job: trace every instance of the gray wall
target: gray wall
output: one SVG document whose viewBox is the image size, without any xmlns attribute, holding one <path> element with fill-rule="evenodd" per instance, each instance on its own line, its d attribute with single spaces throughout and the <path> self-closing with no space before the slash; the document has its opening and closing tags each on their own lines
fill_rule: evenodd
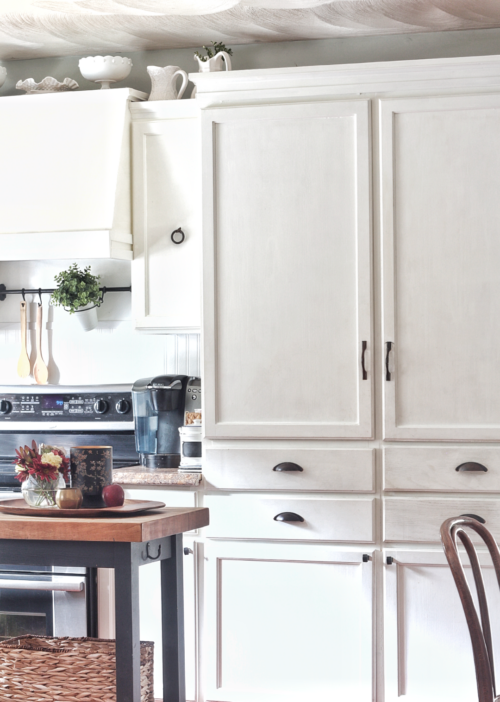
<svg viewBox="0 0 500 702">
<path fill-rule="evenodd" d="M 303 66 L 446 57 L 491 55 L 500 54 L 500 29 L 474 30 L 363 37 L 305 41 L 264 43 L 249 45 L 233 46 L 233 70 L 261 68 Z M 100 87 L 83 79 L 78 70 L 79 56 L 10 61 L 2 61 L 8 72 L 6 83 L 0 90 L 0 96 L 19 94 L 14 85 L 18 80 L 32 77 L 38 81 L 49 75 L 61 80 L 67 76 L 78 81 L 82 89 L 91 89 Z M 193 58 L 194 48 L 142 52 L 127 52 L 123 54 L 132 58 L 134 66 L 130 75 L 121 85 L 149 92 L 151 87 L 145 66 L 177 65 L 189 72 L 197 71 L 197 66 Z"/>
</svg>

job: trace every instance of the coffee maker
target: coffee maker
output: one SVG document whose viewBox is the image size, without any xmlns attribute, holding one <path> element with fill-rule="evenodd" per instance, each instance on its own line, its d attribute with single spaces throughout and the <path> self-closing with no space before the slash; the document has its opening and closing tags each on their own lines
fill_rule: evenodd
<svg viewBox="0 0 500 702">
<path fill-rule="evenodd" d="M 141 464 L 149 468 L 177 468 L 180 463 L 180 445 L 179 428 L 184 426 L 186 413 L 201 412 L 201 379 L 184 375 L 163 375 L 150 378 L 141 379 L 135 382 L 132 389 L 132 397 L 135 426 L 136 449 L 139 454 Z"/>
</svg>

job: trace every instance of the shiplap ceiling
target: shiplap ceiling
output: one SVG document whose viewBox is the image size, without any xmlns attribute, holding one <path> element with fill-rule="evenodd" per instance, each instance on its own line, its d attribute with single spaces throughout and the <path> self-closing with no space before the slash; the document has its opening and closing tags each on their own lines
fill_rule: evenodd
<svg viewBox="0 0 500 702">
<path fill-rule="evenodd" d="M 141 50 L 195 47 L 216 39 L 231 45 L 248 43 L 452 30 L 500 27 L 500 0 L 0 0 L 0 59 L 24 58 L 104 52 L 108 53 Z"/>
</svg>

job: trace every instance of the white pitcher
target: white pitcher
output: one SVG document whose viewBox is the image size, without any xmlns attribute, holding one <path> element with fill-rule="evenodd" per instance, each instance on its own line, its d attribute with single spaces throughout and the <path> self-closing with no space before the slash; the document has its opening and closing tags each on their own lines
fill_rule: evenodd
<svg viewBox="0 0 500 702">
<path fill-rule="evenodd" d="M 168 66 L 164 67 L 148 66 L 147 70 L 152 82 L 152 89 L 149 97 L 149 101 L 164 100 L 173 100 L 181 98 L 187 86 L 188 80 L 188 74 L 178 66 Z M 182 75 L 182 84 L 180 89 L 177 93 L 177 76 Z"/>
<path fill-rule="evenodd" d="M 232 69 L 230 55 L 226 51 L 221 51 L 211 58 L 205 61 L 200 60 L 200 58 L 195 55 L 195 57 L 198 61 L 199 67 L 199 72 L 211 72 L 220 71 L 224 70 L 228 71 Z"/>
</svg>

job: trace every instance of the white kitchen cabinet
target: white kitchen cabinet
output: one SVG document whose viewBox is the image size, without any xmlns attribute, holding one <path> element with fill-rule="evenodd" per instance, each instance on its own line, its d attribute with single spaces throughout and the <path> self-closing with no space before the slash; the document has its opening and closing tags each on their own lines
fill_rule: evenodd
<svg viewBox="0 0 500 702">
<path fill-rule="evenodd" d="M 203 116 L 204 332 L 205 433 L 210 438 L 368 438 L 372 436 L 372 374 L 370 161 L 370 104 L 365 100 L 204 110 Z"/>
<path fill-rule="evenodd" d="M 372 592 L 372 561 L 362 562 L 363 552 L 348 552 L 321 545 L 312 546 L 280 544 L 210 542 L 205 547 L 205 611 L 206 699 L 222 702 L 297 702 L 340 699 L 361 702 L 372 702 L 372 657 L 373 653 Z"/>
<path fill-rule="evenodd" d="M 385 620 L 384 624 L 385 702 L 397 702 L 402 699 L 406 702 L 469 702 L 478 698 L 471 643 L 465 617 L 451 572 L 442 551 L 387 551 L 386 555 L 394 559 L 393 564 L 385 566 Z M 488 557 L 483 553 L 480 557 L 489 604 L 492 632 L 500 630 L 500 595 L 495 574 Z M 473 594 L 475 591 L 471 570 L 467 565 L 465 569 Z M 500 665 L 500 657 L 495 655 L 495 666 Z"/>
<path fill-rule="evenodd" d="M 136 329 L 153 332 L 198 332 L 200 327 L 201 302 L 201 160 L 199 110 L 194 101 L 162 101 L 142 104 L 133 108 L 133 213 L 134 259 L 132 263 L 132 295 Z M 172 241 L 172 233 L 180 227 L 186 238 L 180 244 Z M 178 232 L 173 238 L 179 240 L 183 237 Z"/>
<path fill-rule="evenodd" d="M 500 376 L 498 364 L 498 349 L 500 345 L 500 277 L 497 272 L 500 252 L 498 196 L 494 184 L 500 180 L 500 94 L 486 94 L 446 97 L 425 97 L 380 101 L 381 171 L 383 240 L 384 343 L 390 342 L 394 345 L 387 358 L 390 379 L 384 374 L 385 437 L 389 439 L 500 440 Z"/>
</svg>

